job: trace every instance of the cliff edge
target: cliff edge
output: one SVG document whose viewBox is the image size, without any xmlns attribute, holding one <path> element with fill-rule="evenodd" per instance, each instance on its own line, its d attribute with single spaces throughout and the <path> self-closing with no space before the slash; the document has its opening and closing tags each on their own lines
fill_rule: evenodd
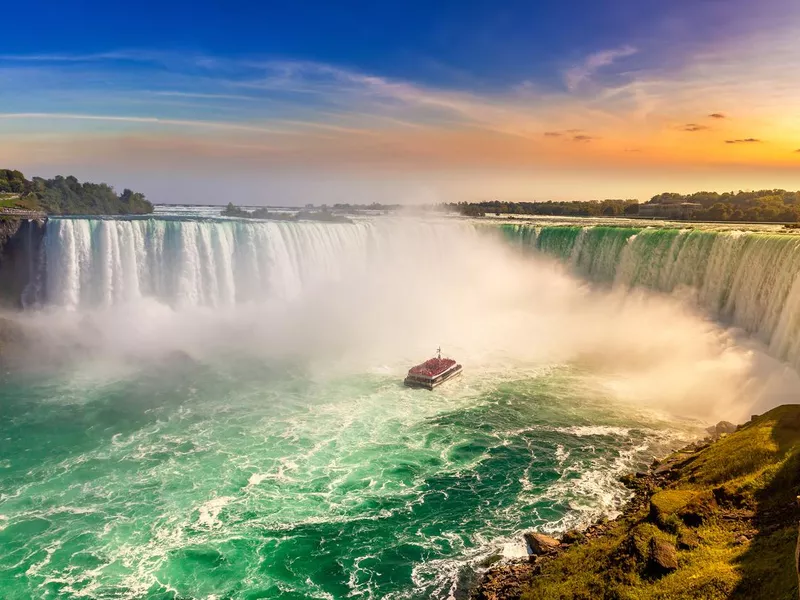
<svg viewBox="0 0 800 600">
<path fill-rule="evenodd" d="M 27 288 L 34 278 L 38 267 L 41 244 L 45 229 L 45 220 L 26 219 L 13 216 L 0 216 L 0 306 L 7 308 L 20 308 L 23 303 L 23 297 Z"/>
</svg>

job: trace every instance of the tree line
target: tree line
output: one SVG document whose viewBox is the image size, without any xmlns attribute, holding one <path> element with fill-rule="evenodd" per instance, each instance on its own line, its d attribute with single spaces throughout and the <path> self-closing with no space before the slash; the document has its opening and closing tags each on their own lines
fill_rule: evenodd
<svg viewBox="0 0 800 600">
<path fill-rule="evenodd" d="M 606 200 L 576 201 L 561 202 L 557 201 L 535 202 L 517 202 L 489 201 L 474 203 L 461 202 L 448 204 L 447 207 L 466 216 L 483 216 L 487 214 L 504 215 L 537 215 L 587 217 L 608 217 L 634 215 L 638 213 L 638 200 L 607 199 Z"/>
<path fill-rule="evenodd" d="M 121 194 L 117 194 L 112 187 L 104 183 L 79 182 L 74 176 L 57 176 L 51 179 L 35 177 L 28 181 L 19 170 L 0 169 L 0 193 L 17 194 L 17 207 L 58 215 L 108 215 L 147 214 L 153 212 L 153 206 L 143 194 L 125 188 Z"/>
<path fill-rule="evenodd" d="M 654 196 L 645 204 L 671 205 L 688 203 L 700 205 L 687 213 L 692 221 L 795 222 L 800 222 L 800 193 L 778 189 L 729 192 L 722 193 L 702 191 L 690 194 L 662 193 Z M 489 201 L 473 203 L 464 202 L 447 204 L 447 208 L 466 216 L 481 217 L 487 214 L 504 215 L 528 215 L 590 217 L 601 217 L 638 216 L 640 205 L 637 200 L 627 199 L 599 200 L 563 202 L 556 201 L 534 202 L 515 202 Z"/>
<path fill-rule="evenodd" d="M 693 203 L 701 206 L 692 212 L 692 220 L 703 221 L 737 221 L 760 222 L 800 222 L 800 192 L 794 192 L 781 189 L 765 189 L 763 190 L 718 193 L 704 191 L 686 195 L 674 193 L 665 193 L 654 196 L 648 203 L 655 204 L 664 204 Z"/>
</svg>

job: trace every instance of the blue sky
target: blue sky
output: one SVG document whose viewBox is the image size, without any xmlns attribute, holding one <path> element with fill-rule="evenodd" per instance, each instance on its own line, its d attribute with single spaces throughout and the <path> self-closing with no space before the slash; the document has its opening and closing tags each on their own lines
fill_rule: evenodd
<svg viewBox="0 0 800 600">
<path fill-rule="evenodd" d="M 28 2 L 4 6 L 5 27 L 0 38 L 0 161 L 34 174 L 65 172 L 144 190 L 157 201 L 191 201 L 176 197 L 180 190 L 200 201 L 216 201 L 233 186 L 257 201 L 272 202 L 275 194 L 301 202 L 309 196 L 330 193 L 372 200 L 375 194 L 393 195 L 391 200 L 559 197 L 579 199 L 588 195 L 648 197 L 670 183 L 686 189 L 796 184 L 800 125 L 790 112 L 800 98 L 795 41 L 800 30 L 799 9 L 787 0 L 572 1 L 556 2 L 131 2 Z M 729 143 L 754 138 L 758 143 Z"/>
<path fill-rule="evenodd" d="M 3 29 L 2 44 L 9 55 L 90 55 L 122 50 L 156 49 L 160 51 L 234 58 L 268 57 L 329 63 L 426 83 L 481 86 L 511 83 L 528 78 L 553 79 L 553 68 L 577 60 L 600 49 L 652 43 L 664 38 L 673 43 L 672 54 L 681 54 L 689 43 L 711 42 L 726 31 L 735 31 L 737 22 L 764 12 L 745 0 L 675 0 L 668 2 L 649 0 L 577 0 L 534 2 L 421 1 L 393 2 L 206 2 L 67 2 L 55 0 L 44 2 L 13 3 L 3 8 L 6 22 L 27 24 Z"/>
</svg>

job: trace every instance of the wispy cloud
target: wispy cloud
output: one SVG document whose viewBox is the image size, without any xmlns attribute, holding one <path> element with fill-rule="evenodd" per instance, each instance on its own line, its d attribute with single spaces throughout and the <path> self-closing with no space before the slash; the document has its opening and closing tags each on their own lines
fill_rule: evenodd
<svg viewBox="0 0 800 600">
<path fill-rule="evenodd" d="M 558 139 L 575 142 L 588 142 L 599 138 L 582 132 L 585 130 L 579 129 L 566 129 L 559 131 L 548 131 L 544 133 L 544 137 Z"/>
<path fill-rule="evenodd" d="M 754 138 L 747 138 L 743 139 L 726 140 L 725 143 L 728 144 L 733 144 L 762 143 L 762 140 Z"/>
<path fill-rule="evenodd" d="M 586 58 L 583 63 L 567 70 L 564 75 L 564 80 L 567 87 L 570 91 L 575 91 L 583 84 L 588 81 L 601 69 L 609 66 L 619 60 L 630 56 L 637 53 L 637 49 L 631 46 L 627 45 L 619 48 L 601 51 L 593 54 Z"/>
<path fill-rule="evenodd" d="M 100 152 L 90 141 L 125 139 L 129 146 L 158 157 L 157 147 L 188 155 L 226 155 L 232 160 L 287 164 L 411 164 L 423 169 L 435 164 L 459 169 L 465 165 L 562 165 L 627 163 L 668 165 L 731 162 L 742 154 L 720 147 L 724 144 L 752 144 L 752 160 L 789 160 L 800 136 L 800 121 L 792 125 L 789 108 L 800 94 L 800 79 L 786 76 L 800 71 L 800 61 L 789 42 L 775 45 L 776 35 L 770 45 L 749 44 L 746 52 L 734 44 L 704 51 L 675 66 L 663 66 L 643 49 L 634 69 L 624 59 L 638 53 L 632 44 L 594 54 L 562 75 L 571 93 L 553 82 L 498 86 L 444 87 L 339 66 L 301 60 L 235 59 L 197 55 L 173 56 L 155 52 L 133 61 L 129 52 L 112 52 L 94 55 L 15 57 L 11 64 L 0 64 L 0 141 L 10 148 L 29 131 L 67 138 L 82 133 L 87 139 L 82 152 Z M 763 59 L 780 56 L 780 69 Z M 709 105 L 724 108 L 726 112 L 707 113 Z M 776 94 L 757 94 L 756 89 L 775 89 Z M 728 111 L 737 118 L 725 121 Z M 682 137 L 681 131 L 699 134 Z"/>
<path fill-rule="evenodd" d="M 120 52 L 104 52 L 102 53 L 78 54 L 25 54 L 21 55 L 9 54 L 4 54 L 0 55 L 0 60 L 14 62 L 79 62 L 102 61 L 134 58 L 136 55 L 132 53 Z"/>
<path fill-rule="evenodd" d="M 218 93 L 185 92 L 183 91 L 147 91 L 147 93 L 157 96 L 167 97 L 188 98 L 210 99 L 219 100 L 233 100 L 258 101 L 259 97 L 253 96 Z"/>
<path fill-rule="evenodd" d="M 206 129 L 213 129 L 256 133 L 281 134 L 291 134 L 292 132 L 273 127 L 266 127 L 251 123 L 219 122 L 199 120 L 174 119 L 153 117 L 107 115 L 72 114 L 65 113 L 0 113 L 0 119 L 11 120 L 56 120 L 93 121 L 147 125 L 156 125 Z M 312 123 L 303 125 L 317 125 Z"/>
</svg>

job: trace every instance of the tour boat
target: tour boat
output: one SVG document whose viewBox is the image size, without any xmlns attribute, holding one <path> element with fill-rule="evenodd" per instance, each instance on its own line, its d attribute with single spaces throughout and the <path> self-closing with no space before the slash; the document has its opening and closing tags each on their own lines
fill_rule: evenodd
<svg viewBox="0 0 800 600">
<path fill-rule="evenodd" d="M 460 375 L 462 371 L 462 366 L 452 359 L 448 358 L 442 358 L 441 353 L 441 349 L 437 349 L 437 356 L 413 367 L 409 370 L 404 382 L 407 387 L 423 388 L 431 390 L 448 380 Z"/>
</svg>

